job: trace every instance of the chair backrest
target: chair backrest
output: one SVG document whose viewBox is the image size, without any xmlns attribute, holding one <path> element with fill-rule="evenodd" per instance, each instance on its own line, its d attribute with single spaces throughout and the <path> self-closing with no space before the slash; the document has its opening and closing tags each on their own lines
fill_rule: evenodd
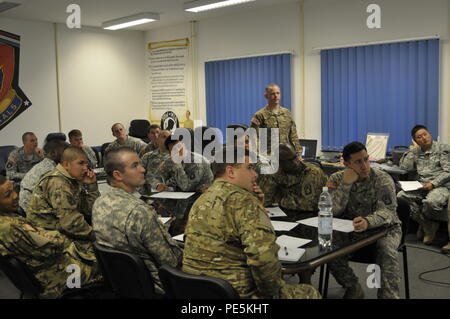
<svg viewBox="0 0 450 319">
<path fill-rule="evenodd" d="M 105 142 L 107 143 L 103 143 L 101 147 L 101 153 L 102 159 L 104 159 L 106 148 L 112 143 L 110 142 Z"/>
<path fill-rule="evenodd" d="M 94 250 L 102 272 L 107 282 L 118 297 L 122 298 L 145 299 L 152 299 L 156 297 L 154 287 L 154 281 L 149 271 L 141 258 L 131 253 L 120 251 L 94 243 Z"/>
<path fill-rule="evenodd" d="M 41 292 L 42 292 L 42 288 L 39 282 L 26 265 L 14 257 L 8 256 L 0 257 L 0 268 L 14 285 L 17 289 L 21 291 L 22 295 L 33 298 L 38 298 Z"/>
<path fill-rule="evenodd" d="M 103 167 L 102 149 L 102 146 L 91 146 L 91 147 L 95 154 L 97 161 L 97 167 Z"/>
<path fill-rule="evenodd" d="M 148 143 L 149 141 L 147 136 L 149 127 L 150 127 L 150 123 L 148 120 L 142 119 L 135 119 L 130 122 L 129 133 L 130 136 L 142 139 L 143 140 Z"/>
<path fill-rule="evenodd" d="M 208 276 L 187 274 L 179 269 L 167 265 L 163 265 L 159 270 L 159 276 L 167 296 L 172 299 L 239 299 L 239 295 L 233 287 L 225 280 Z"/>
<path fill-rule="evenodd" d="M 10 153 L 13 150 L 18 147 L 12 145 L 8 145 L 4 146 L 0 146 L 0 172 L 4 170 Z M 4 174 L 2 175 L 7 175 L 5 174 Z M 6 171 L 5 172 L 6 174 Z"/>
</svg>

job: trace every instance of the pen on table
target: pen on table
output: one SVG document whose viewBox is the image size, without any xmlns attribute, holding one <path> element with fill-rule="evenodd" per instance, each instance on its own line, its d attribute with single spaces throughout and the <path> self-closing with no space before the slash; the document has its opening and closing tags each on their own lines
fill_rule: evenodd
<svg viewBox="0 0 450 319">
<path fill-rule="evenodd" d="M 288 255 L 288 251 L 286 246 L 284 246 L 284 248 L 286 256 Z"/>
</svg>

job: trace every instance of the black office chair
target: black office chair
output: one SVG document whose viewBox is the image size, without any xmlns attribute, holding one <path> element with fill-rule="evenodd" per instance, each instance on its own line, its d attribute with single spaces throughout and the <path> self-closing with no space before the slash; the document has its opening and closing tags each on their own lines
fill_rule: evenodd
<svg viewBox="0 0 450 319">
<path fill-rule="evenodd" d="M 405 288 L 405 299 L 410 299 L 409 284 L 409 277 L 407 255 L 407 247 L 405 243 L 405 238 L 408 232 L 410 217 L 410 209 L 407 203 L 400 200 L 399 199 L 397 209 L 397 214 L 401 222 L 402 234 L 400 244 L 397 250 L 402 253 L 403 259 L 403 268 Z M 376 260 L 376 242 L 357 251 L 349 257 L 349 261 L 360 263 L 373 264 Z M 322 286 L 322 282 L 324 282 L 322 294 L 322 298 L 327 298 L 328 285 L 329 279 L 329 268 L 322 264 L 320 271 L 319 284 L 320 289 Z M 325 278 L 323 281 L 323 275 L 325 271 Z"/>
<path fill-rule="evenodd" d="M 101 154 L 103 160 L 105 156 L 105 154 L 106 148 L 112 143 L 110 142 L 105 142 L 107 143 L 103 143 L 101 147 Z"/>
<path fill-rule="evenodd" d="M 142 259 L 138 256 L 130 253 L 120 251 L 94 243 L 94 250 L 104 277 L 107 283 L 118 298 L 145 299 L 154 299 L 159 297 L 155 293 L 153 278 Z"/>
<path fill-rule="evenodd" d="M 149 144 L 149 140 L 147 134 L 148 134 L 148 130 L 150 126 L 150 122 L 148 120 L 142 119 L 135 119 L 130 122 L 129 133 L 130 136 L 134 137 L 139 138 L 145 142 Z"/>
<path fill-rule="evenodd" d="M 95 154 L 97 161 L 97 167 L 103 167 L 102 149 L 102 146 L 93 146 L 91 147 Z"/>
<path fill-rule="evenodd" d="M 0 256 L 0 268 L 3 272 L 20 292 L 20 299 L 27 298 L 38 299 L 44 290 L 41 284 L 27 266 L 22 262 L 16 258 L 11 256 Z M 95 283 L 87 284 L 80 288 L 66 289 L 59 298 L 62 299 L 77 299 L 84 298 L 93 299 L 98 297 L 100 293 L 104 294 L 104 285 L 97 282 Z"/>
<path fill-rule="evenodd" d="M 0 146 L 0 174 L 6 176 L 6 168 L 5 170 L 7 159 L 8 161 L 9 154 L 17 147 L 13 145 L 7 145 L 5 146 Z"/>
<path fill-rule="evenodd" d="M 165 291 L 168 298 L 175 299 L 239 299 L 239 295 L 233 287 L 225 280 L 208 276 L 187 274 L 179 269 L 170 266 L 164 265 L 159 270 L 158 274 Z"/>
<path fill-rule="evenodd" d="M 25 297 L 30 298 L 37 299 L 43 290 L 39 282 L 25 264 L 20 261 L 14 257 L 8 256 L 2 256 L 0 259 L 0 268 L 3 272 L 20 292 L 20 299 L 23 299 Z"/>
</svg>

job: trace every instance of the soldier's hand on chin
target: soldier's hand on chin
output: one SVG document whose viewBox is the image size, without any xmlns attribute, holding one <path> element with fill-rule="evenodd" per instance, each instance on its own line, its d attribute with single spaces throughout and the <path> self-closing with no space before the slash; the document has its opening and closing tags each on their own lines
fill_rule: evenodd
<svg viewBox="0 0 450 319">
<path fill-rule="evenodd" d="M 353 169 L 349 168 L 345 168 L 344 171 L 343 182 L 346 184 L 352 184 L 358 180 L 359 178 L 359 176 Z"/>
<path fill-rule="evenodd" d="M 96 177 L 95 173 L 91 170 L 88 170 L 84 176 L 82 182 L 86 184 L 92 184 L 96 182 Z"/>
</svg>

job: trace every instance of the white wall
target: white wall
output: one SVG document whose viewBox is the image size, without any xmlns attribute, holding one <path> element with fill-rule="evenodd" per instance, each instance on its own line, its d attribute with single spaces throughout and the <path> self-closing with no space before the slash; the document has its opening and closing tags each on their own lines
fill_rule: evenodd
<svg viewBox="0 0 450 319">
<path fill-rule="evenodd" d="M 447 140 L 448 134 L 448 35 L 448 19 L 449 9 L 447 0 L 344 0 L 306 0 L 304 5 L 305 15 L 305 66 L 306 132 L 307 137 L 319 138 L 321 134 L 320 121 L 320 51 L 312 48 L 327 47 L 336 47 L 373 41 L 392 41 L 417 37 L 429 36 L 437 34 L 441 36 L 441 56 L 440 119 L 440 133 L 441 140 Z M 381 29 L 367 29 L 366 20 L 369 15 L 365 10 L 370 3 L 378 3 L 381 8 Z"/>
<path fill-rule="evenodd" d="M 29 131 L 34 131 L 40 144 L 44 139 L 48 132 L 57 132 L 58 128 L 55 67 L 54 38 L 53 25 L 49 23 L 34 22 L 8 19 L 1 18 L 0 21 L 0 29 L 21 36 L 20 47 L 19 86 L 33 103 L 31 107 L 26 110 L 0 131 L 0 145 L 22 145 L 21 137 L 24 132 Z"/>
<path fill-rule="evenodd" d="M 41 147 L 46 135 L 50 132 L 58 132 L 60 125 L 58 118 L 57 83 L 57 69 L 59 76 L 59 93 L 61 112 L 61 131 L 67 134 L 72 128 L 78 128 L 83 132 L 85 143 L 89 145 L 98 145 L 114 139 L 109 128 L 115 122 L 122 122 L 127 128 L 132 119 L 148 118 L 145 95 L 145 70 L 144 66 L 145 52 L 144 31 L 106 31 L 96 28 L 69 29 L 64 25 L 57 25 L 58 60 L 55 54 L 55 25 L 51 23 L 6 19 L 0 19 L 0 29 L 16 34 L 21 35 L 20 66 L 19 85 L 31 101 L 33 105 L 0 131 L 0 145 L 22 145 L 21 136 L 25 131 L 35 131 Z"/>
<path fill-rule="evenodd" d="M 145 98 L 145 70 L 144 65 L 145 53 L 144 32 L 132 31 L 106 31 L 96 28 L 67 29 L 65 25 L 58 25 L 58 51 L 60 90 L 60 97 L 62 113 L 62 130 L 67 134 L 71 129 L 78 128 L 83 132 L 84 142 L 89 145 L 98 145 L 114 139 L 110 129 L 113 123 L 122 122 L 127 129 L 132 119 L 148 119 L 148 113 Z"/>
</svg>

